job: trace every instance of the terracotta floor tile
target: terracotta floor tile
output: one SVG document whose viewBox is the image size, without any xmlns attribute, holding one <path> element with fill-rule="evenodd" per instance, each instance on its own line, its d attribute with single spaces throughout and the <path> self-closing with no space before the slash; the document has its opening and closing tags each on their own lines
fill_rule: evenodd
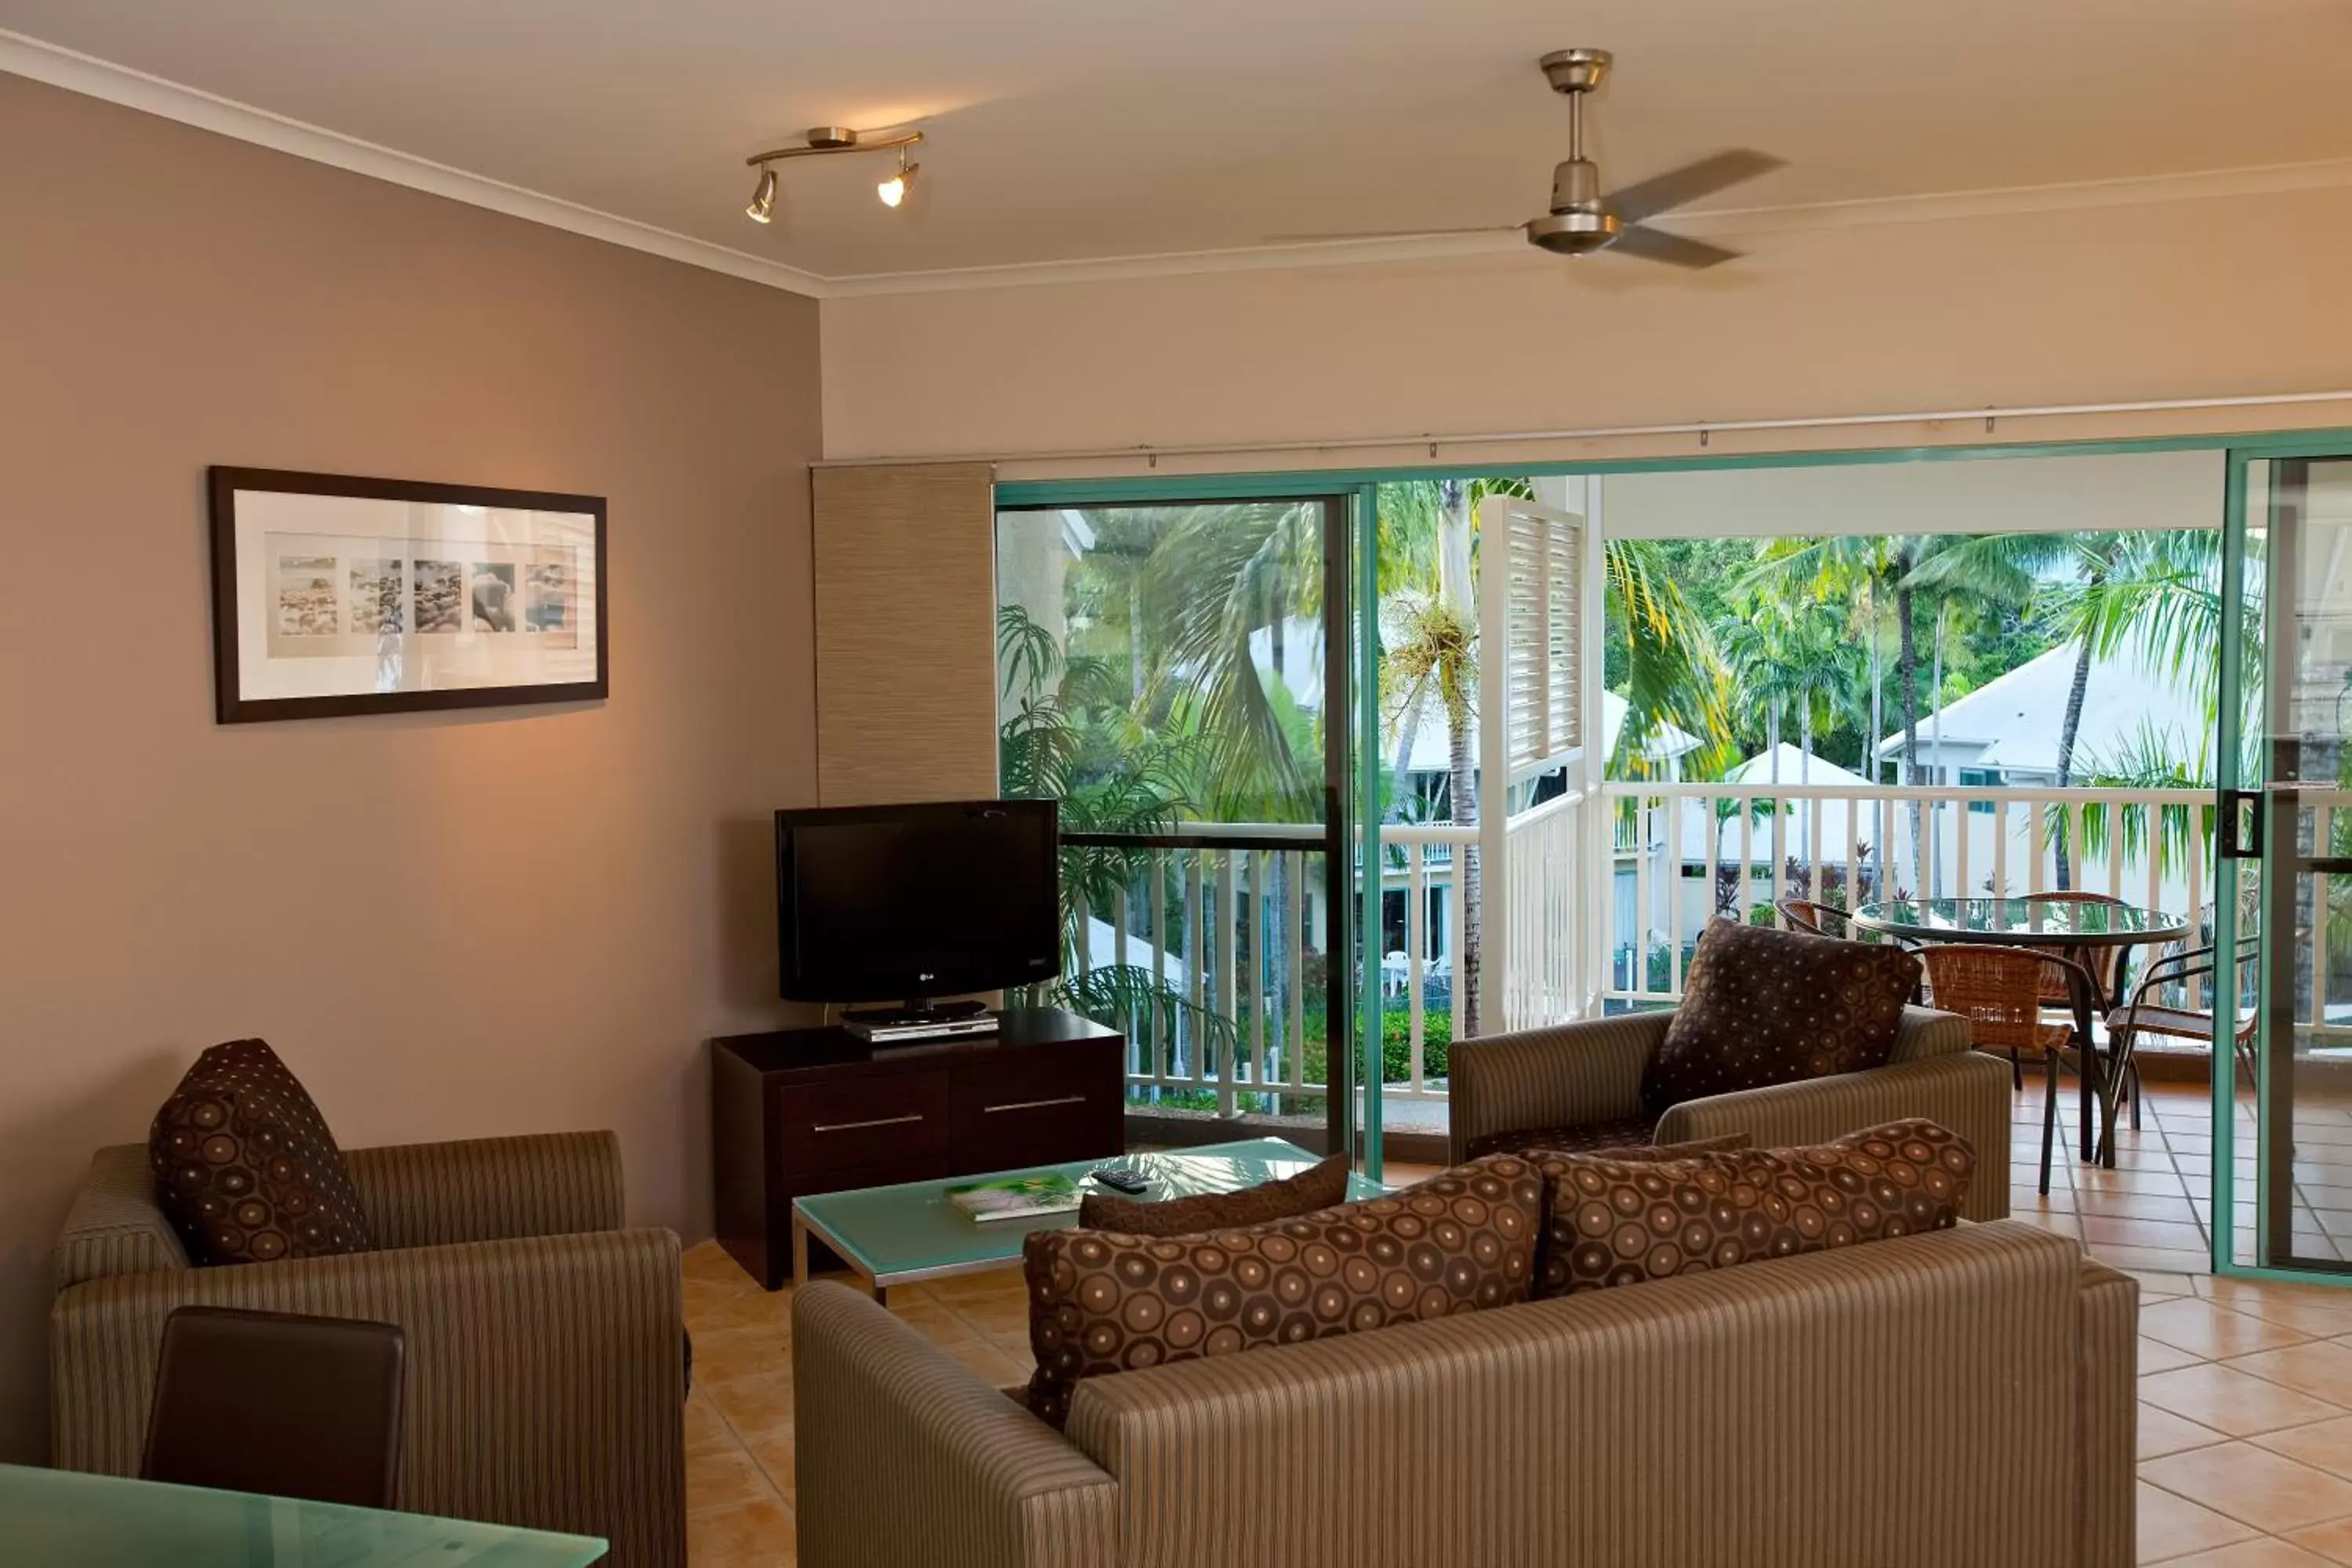
<svg viewBox="0 0 2352 1568">
<path fill-rule="evenodd" d="M 2258 1446 L 2352 1480 L 2352 1416 L 2279 1431 L 2253 1439 Z"/>
<path fill-rule="evenodd" d="M 2142 1462 L 2138 1469 L 2141 1479 L 2267 1532 L 2274 1533 L 2352 1515 L 2352 1482 L 2247 1442 L 2234 1442 L 2189 1450 Z"/>
<path fill-rule="evenodd" d="M 772 1430 L 793 1420 L 792 1375 L 789 1366 L 779 1372 L 755 1374 L 707 1384 L 711 1401 L 738 1434 Z"/>
<path fill-rule="evenodd" d="M 2207 1358 L 2142 1334 L 2137 1341 L 2137 1371 L 2143 1376 L 2200 1363 Z"/>
<path fill-rule="evenodd" d="M 743 1440 L 745 1450 L 780 1496 L 790 1503 L 795 1497 L 794 1433 L 792 1426 L 788 1426 L 772 1431 L 746 1436 Z"/>
<path fill-rule="evenodd" d="M 735 1436 L 711 1405 L 705 1388 L 698 1386 L 687 1399 L 684 1419 L 686 1451 L 690 1456 L 699 1453 L 732 1449 L 738 1446 Z"/>
<path fill-rule="evenodd" d="M 2221 1363 L 2202 1363 L 2140 1378 L 2139 1395 L 2142 1400 L 2233 1436 L 2246 1436 L 2332 1418 L 2347 1413 L 2343 1408 Z"/>
<path fill-rule="evenodd" d="M 944 1302 L 954 1307 L 967 1301 L 993 1300 L 1006 1296 L 1022 1297 L 1026 1293 L 1024 1277 L 1018 1268 L 951 1277 L 928 1281 L 922 1288 Z"/>
<path fill-rule="evenodd" d="M 698 1386 L 758 1373 L 787 1370 L 791 1363 L 791 1342 L 788 1329 L 773 1322 L 694 1331 L 694 1374 Z"/>
<path fill-rule="evenodd" d="M 2329 1562 L 2343 1564 L 2352 1564 L 2352 1518 L 2292 1531 L 2285 1537 L 2294 1544 L 2319 1554 Z"/>
<path fill-rule="evenodd" d="M 2075 1215 L 2063 1212 L 2013 1211 L 2011 1217 L 2020 1223 L 2033 1226 L 2057 1235 L 2078 1240 L 2082 1240 L 2082 1222 Z"/>
<path fill-rule="evenodd" d="M 747 1289 L 730 1291 L 697 1301 L 689 1298 L 686 1315 L 689 1329 L 697 1334 L 739 1328 L 764 1326 L 782 1330 L 789 1328 L 793 1300 L 791 1289 L 769 1292 L 753 1284 Z"/>
<path fill-rule="evenodd" d="M 2084 1238 L 2095 1246 L 2114 1245 L 2196 1252 L 2208 1244 L 2204 1231 L 2194 1223 L 2179 1223 L 2111 1216 L 2086 1204 L 2081 1215 Z"/>
<path fill-rule="evenodd" d="M 757 1289 L 757 1282 L 716 1240 L 708 1240 L 685 1248 L 681 1254 L 681 1271 L 684 1278 Z"/>
<path fill-rule="evenodd" d="M 2145 1460 L 2225 1441 L 2223 1434 L 2144 1402 L 2138 1404 L 2137 1447 L 2138 1458 Z"/>
<path fill-rule="evenodd" d="M 2241 1312 L 2203 1298 L 2190 1298 L 2142 1308 L 2139 1323 L 2140 1334 L 2210 1360 L 2247 1355 L 2305 1342 L 2310 1337 L 2290 1327 Z"/>
<path fill-rule="evenodd" d="M 946 1352 L 995 1387 L 1008 1387 L 1026 1381 L 1029 1373 L 1003 1351 L 991 1343 L 982 1341 L 945 1348 Z"/>
<path fill-rule="evenodd" d="M 2143 1306 L 2160 1299 L 2195 1294 L 2195 1276 L 2185 1273 L 2129 1270 L 2141 1286 Z"/>
<path fill-rule="evenodd" d="M 2352 1409 L 2352 1347 L 2334 1342 L 2317 1341 L 2233 1359 L 2228 1363 L 2234 1369 L 2259 1376 L 2298 1391 Z"/>
<path fill-rule="evenodd" d="M 2163 1568 L 2327 1568 L 2329 1560 L 2276 1538 L 2265 1537 L 2167 1561 Z"/>
<path fill-rule="evenodd" d="M 2085 1169 L 2076 1184 L 2077 1190 L 2085 1196 L 2097 1192 L 2134 1192 L 2187 1197 L 2192 1190 L 2176 1172 L 2156 1171 Z"/>
<path fill-rule="evenodd" d="M 688 1558 L 691 1568 L 790 1568 L 795 1561 L 793 1521 L 789 1508 L 771 1498 L 724 1510 L 689 1515 L 688 1522 Z"/>
<path fill-rule="evenodd" d="M 687 1465 L 688 1513 L 731 1508 L 760 1500 L 773 1500 L 775 1495 L 764 1473 L 742 1449 L 731 1448 L 690 1455 Z"/>
<path fill-rule="evenodd" d="M 934 1344 L 943 1346 L 969 1342 L 979 1337 L 979 1331 L 961 1316 L 942 1302 L 928 1298 L 901 1301 L 894 1291 L 888 1310 L 922 1334 Z"/>
<path fill-rule="evenodd" d="M 2209 1267 L 2210 1259 L 2206 1253 L 2105 1244 L 2091 1244 L 2088 1249 L 2093 1257 L 2111 1267 L 2124 1269 L 2186 1272 Z"/>
<path fill-rule="evenodd" d="M 2100 1194 L 2079 1201 L 2077 1205 L 2079 1212 L 2116 1218 L 2195 1225 L 2199 1219 L 2189 1198 L 2129 1192 Z"/>
<path fill-rule="evenodd" d="M 2249 1526 L 2142 1480 L 2137 1487 L 2137 1563 L 2150 1563 L 2253 1538 L 2258 1532 Z"/>
<path fill-rule="evenodd" d="M 991 1335 L 1017 1332 L 1025 1338 L 1028 1327 L 1030 1304 L 1025 1293 L 971 1299 L 951 1304 L 951 1309 L 982 1332 Z"/>
</svg>

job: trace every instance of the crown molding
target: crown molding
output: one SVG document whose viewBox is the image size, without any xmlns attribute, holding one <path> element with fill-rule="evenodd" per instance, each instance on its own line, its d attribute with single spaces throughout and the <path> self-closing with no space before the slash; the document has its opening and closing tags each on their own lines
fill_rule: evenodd
<svg viewBox="0 0 2352 1568">
<path fill-rule="evenodd" d="M 292 155 L 605 242 L 811 297 L 827 292 L 826 279 L 800 268 L 514 185 L 245 104 L 0 28 L 0 70 Z"/>
<path fill-rule="evenodd" d="M 1546 262 L 1514 232 L 1439 232 L 1405 237 L 1295 243 L 912 271 L 827 276 L 542 194 L 289 118 L 0 28 L 0 70 L 306 159 L 663 258 L 817 299 L 911 294 L 1244 271 L 1312 268 L 1503 257 Z M 2352 188 L 2352 158 L 2082 182 L 1688 213 L 1661 226 L 1696 236 L 1799 232 Z"/>
</svg>

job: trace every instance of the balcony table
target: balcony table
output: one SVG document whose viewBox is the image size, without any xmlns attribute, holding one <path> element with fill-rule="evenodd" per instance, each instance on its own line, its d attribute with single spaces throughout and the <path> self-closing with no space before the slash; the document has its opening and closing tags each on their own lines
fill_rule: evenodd
<svg viewBox="0 0 2352 1568">
<path fill-rule="evenodd" d="M 2128 905 L 2028 898 L 1950 898 L 1886 900 L 1862 904 L 1850 917 L 1853 925 L 1912 944 L 1966 942 L 2054 950 L 2079 962 L 2093 950 L 2167 943 L 2187 938 L 2192 930 L 2189 917 Z M 2113 1164 L 2116 1087 L 2105 1082 L 2105 1068 L 2091 1034 L 2094 1015 L 2121 1005 L 2125 964 L 2116 963 L 2112 995 L 2095 999 L 2069 974 L 2080 1050 L 2082 1158 Z M 2094 1102 L 2105 1119 L 2108 1137 L 2095 1142 Z"/>
<path fill-rule="evenodd" d="M 5 1521 L 0 1560 L 58 1568 L 585 1568 L 605 1557 L 607 1543 L 601 1540 L 502 1525 L 196 1488 L 79 1472 L 0 1465 L 0 1521 Z"/>
</svg>

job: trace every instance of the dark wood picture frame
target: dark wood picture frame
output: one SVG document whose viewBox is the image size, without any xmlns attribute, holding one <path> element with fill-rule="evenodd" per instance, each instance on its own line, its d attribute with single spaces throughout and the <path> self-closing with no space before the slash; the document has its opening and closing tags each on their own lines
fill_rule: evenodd
<svg viewBox="0 0 2352 1568">
<path fill-rule="evenodd" d="M 606 502 L 602 497 L 228 466 L 208 468 L 216 720 L 221 724 L 384 713 L 605 700 L 609 694 L 610 643 L 608 604 Z M 238 640 L 236 495 L 241 490 L 584 514 L 593 517 L 595 673 L 592 680 L 280 698 L 242 698 Z"/>
</svg>

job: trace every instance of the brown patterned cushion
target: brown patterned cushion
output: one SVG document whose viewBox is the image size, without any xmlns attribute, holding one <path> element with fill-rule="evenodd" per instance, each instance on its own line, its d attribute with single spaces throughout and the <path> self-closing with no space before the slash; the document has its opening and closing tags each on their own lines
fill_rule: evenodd
<svg viewBox="0 0 2352 1568">
<path fill-rule="evenodd" d="M 1345 1152 L 1332 1154 L 1299 1174 L 1229 1193 L 1200 1194 L 1155 1202 L 1105 1193 L 1087 1193 L 1081 1201 L 1078 1227 L 1146 1237 L 1190 1236 L 1220 1229 L 1256 1225 L 1331 1207 L 1345 1201 L 1351 1162 Z"/>
<path fill-rule="evenodd" d="M 1148 1237 L 1080 1229 L 1034 1232 L 1024 1242 L 1034 1372 L 1028 1399 L 1032 1411 L 1059 1428 L 1078 1380 L 1169 1363 L 1237 1352 L 1528 1300 L 1542 1212 L 1542 1183 L 1531 1165 L 1509 1156 L 1496 1156 L 1461 1166 L 1400 1192 L 1265 1224 L 1188 1237 Z"/>
<path fill-rule="evenodd" d="M 251 1039 L 218 1045 L 202 1053 L 154 1119 L 148 1143 L 159 1202 L 198 1265 L 253 1262 L 364 1251 L 372 1247 L 366 1218 L 339 1149 L 311 1098 L 265 1041 Z"/>
<path fill-rule="evenodd" d="M 1863 1070 L 1887 1063 L 1906 1005 L 1919 979 L 1920 961 L 1900 949 L 1737 923 L 1718 917 L 1704 931 L 1686 976 L 1685 994 L 1643 1077 L 1643 1103 L 1656 1116 L 1684 1101 L 1748 1089 Z"/>
<path fill-rule="evenodd" d="M 1659 1163 L 1642 1163 L 1594 1155 L 1561 1155 L 1547 1162 L 1549 1200 L 1539 1296 L 1548 1298 L 1954 1226 L 1974 1173 L 1975 1153 L 1967 1140 L 1928 1121 L 1904 1121 L 1850 1135 L 1830 1144 L 1801 1149 L 1719 1152 Z"/>
</svg>

